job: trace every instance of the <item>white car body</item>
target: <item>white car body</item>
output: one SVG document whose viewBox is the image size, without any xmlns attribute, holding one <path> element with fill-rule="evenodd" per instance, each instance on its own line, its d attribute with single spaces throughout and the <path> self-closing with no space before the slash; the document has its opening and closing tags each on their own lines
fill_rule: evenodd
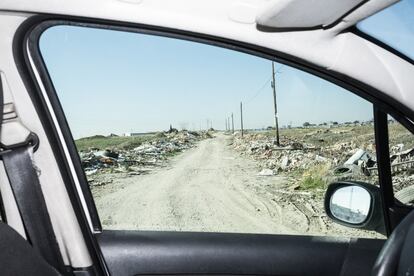
<svg viewBox="0 0 414 276">
<path fill-rule="evenodd" d="M 307 23 L 314 14 L 291 14 L 298 20 L 277 22 L 272 19 L 272 15 L 283 8 L 282 4 L 290 1 L 240 0 L 74 0 L 69 1 L 55 0 L 34 1 L 30 0 L 1 0 L 0 5 L 0 71 L 3 77 L 3 86 L 10 97 L 8 101 L 14 101 L 19 116 L 24 124 L 37 133 L 41 140 L 47 141 L 46 135 L 14 60 L 13 50 L 14 34 L 26 20 L 39 14 L 72 16 L 76 18 L 91 18 L 106 21 L 123 23 L 162 30 L 179 34 L 191 33 L 200 38 L 215 41 L 219 43 L 235 41 L 244 45 L 246 49 L 265 49 L 287 62 L 291 61 L 316 70 L 320 68 L 338 75 L 352 79 L 373 88 L 378 94 L 370 97 L 387 97 L 406 110 L 413 112 L 414 108 L 414 65 L 398 56 L 351 32 L 342 32 L 367 17 L 397 1 L 391 0 L 375 0 L 366 2 L 360 7 L 339 20 L 334 26 L 305 30 L 263 31 L 255 23 L 270 24 L 294 24 L 301 26 L 301 17 Z M 35 155 L 35 161 L 41 172 L 40 180 L 54 229 L 65 264 L 74 267 L 87 267 L 91 265 L 91 259 L 86 247 L 70 201 L 54 158 L 51 145 L 44 141 Z M 24 236 L 24 232 L 15 202 L 4 199 L 6 211 L 17 215 L 10 218 L 9 223 Z M 91 228 L 90 219 L 79 183 L 76 183 L 85 214 Z M 76 182 L 77 177 L 67 149 L 65 149 L 72 175 Z M 2 191 L 7 191 L 5 172 L 1 166 Z M 43 92 L 42 81 L 33 62 L 33 69 Z M 54 117 L 56 129 L 64 145 L 64 138 Z M 10 188 L 7 192 L 2 192 L 3 199 L 12 198 Z M 322 17 L 329 17 L 330 10 L 320 11 Z M 54 114 L 45 92 L 44 97 L 52 115 Z M 27 55 L 31 58 L 27 47 Z"/>
</svg>

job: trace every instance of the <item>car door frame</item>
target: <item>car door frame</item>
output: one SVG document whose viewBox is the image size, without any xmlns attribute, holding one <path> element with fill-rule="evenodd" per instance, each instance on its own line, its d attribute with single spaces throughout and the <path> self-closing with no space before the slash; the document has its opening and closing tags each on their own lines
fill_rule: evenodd
<svg viewBox="0 0 414 276">
<path fill-rule="evenodd" d="M 348 77 L 339 73 L 330 71 L 293 56 L 270 49 L 242 42 L 214 36 L 180 30 L 148 25 L 80 17 L 44 14 L 30 17 L 20 27 L 14 38 L 13 47 L 13 52 L 18 69 L 42 122 L 52 146 L 70 198 L 89 250 L 97 267 L 105 271 L 105 262 L 95 236 L 103 231 L 96 208 L 84 174 L 72 135 L 47 70 L 44 65 L 38 47 L 38 40 L 42 32 L 49 27 L 63 24 L 93 27 L 155 35 L 187 40 L 234 50 L 282 63 L 319 77 L 340 86 L 374 104 L 375 129 L 378 159 L 381 167 L 385 172 L 379 176 L 384 203 L 384 211 L 387 233 L 391 233 L 393 229 L 411 208 L 396 205 L 394 198 L 388 170 L 389 162 L 384 157 L 388 151 L 388 133 L 383 131 L 387 114 L 391 115 L 414 134 L 414 125 L 410 122 L 414 120 L 414 111 L 408 109 L 403 105 L 372 87 L 359 81 Z M 58 122 L 54 121 L 48 109 L 36 78 L 34 70 L 31 65 L 30 58 L 32 58 L 56 114 Z M 83 206 L 74 181 L 75 177 L 80 181 L 83 195 L 88 203 L 86 211 Z M 61 138 L 56 128 L 56 122 L 61 127 L 64 138 L 64 142 L 69 150 L 69 156 L 65 154 Z M 76 175 L 72 174 L 68 164 L 69 160 L 75 165 Z M 85 212 L 89 213 L 92 223 L 92 229 L 89 225 Z"/>
</svg>

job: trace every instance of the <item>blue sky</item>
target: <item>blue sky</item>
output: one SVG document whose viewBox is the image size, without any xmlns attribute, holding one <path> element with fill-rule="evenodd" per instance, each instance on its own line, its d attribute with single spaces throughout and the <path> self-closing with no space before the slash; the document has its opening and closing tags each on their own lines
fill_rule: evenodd
<svg viewBox="0 0 414 276">
<path fill-rule="evenodd" d="M 235 127 L 240 128 L 239 105 L 243 100 L 244 108 L 244 124 L 246 128 L 260 128 L 273 125 L 273 103 L 272 92 L 269 80 L 271 76 L 271 62 L 267 60 L 235 51 L 187 41 L 141 34 L 70 26 L 57 26 L 49 29 L 41 36 L 40 48 L 75 138 L 99 134 L 167 130 L 170 124 L 178 128 L 185 127 L 191 129 L 205 128 L 207 119 L 211 121 L 214 128 L 221 129 L 225 128 L 225 118 L 234 113 Z M 364 100 L 326 81 L 287 66 L 276 64 L 278 71 L 276 82 L 280 125 L 300 125 L 304 122 L 319 123 L 326 121 L 339 121 L 368 120 L 372 118 L 372 106 Z"/>
</svg>

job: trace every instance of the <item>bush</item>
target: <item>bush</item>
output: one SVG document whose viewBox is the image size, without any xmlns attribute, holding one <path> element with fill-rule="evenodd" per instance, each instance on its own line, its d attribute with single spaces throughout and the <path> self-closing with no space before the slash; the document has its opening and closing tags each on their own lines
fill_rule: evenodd
<svg viewBox="0 0 414 276">
<path fill-rule="evenodd" d="M 316 165 L 308 169 L 303 173 L 299 188 L 301 190 L 323 189 L 325 189 L 327 185 L 327 178 L 330 166 L 329 164 L 319 164 L 321 165 Z"/>
</svg>

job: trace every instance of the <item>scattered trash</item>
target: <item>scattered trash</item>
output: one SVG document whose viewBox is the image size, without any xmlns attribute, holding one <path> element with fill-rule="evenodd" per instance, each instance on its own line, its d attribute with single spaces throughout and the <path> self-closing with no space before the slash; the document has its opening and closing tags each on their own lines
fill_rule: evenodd
<svg viewBox="0 0 414 276">
<path fill-rule="evenodd" d="M 329 183 L 338 180 L 357 180 L 375 184 L 378 182 L 378 171 L 376 159 L 374 137 L 365 133 L 358 137 L 334 140 L 329 136 L 340 135 L 352 135 L 353 129 L 345 130 L 336 130 L 323 129 L 300 135 L 280 136 L 280 146 L 275 141 L 274 136 L 258 132 L 246 133 L 242 139 L 240 133 L 235 133 L 230 146 L 237 150 L 241 155 L 248 155 L 257 161 L 261 170 L 258 175 L 270 175 L 270 171 L 291 176 L 293 190 L 300 189 L 299 183 L 304 172 L 319 164 L 328 168 L 323 178 Z M 394 188 L 398 190 L 413 184 L 414 180 L 408 177 L 414 170 L 414 148 L 408 148 L 402 142 L 390 147 L 390 157 Z"/>
<path fill-rule="evenodd" d="M 347 165 L 356 164 L 354 165 L 359 165 L 364 162 L 366 163 L 370 163 L 370 166 L 368 167 L 372 167 L 376 162 L 374 157 L 370 154 L 366 152 L 366 151 L 362 149 L 359 149 L 343 164 Z"/>
<path fill-rule="evenodd" d="M 95 174 L 98 170 L 96 169 L 91 169 L 89 170 L 85 170 L 85 174 L 88 176 Z"/>
<path fill-rule="evenodd" d="M 210 132 L 202 131 L 179 131 L 171 127 L 167 132 L 160 132 L 155 134 L 146 142 L 131 149 L 122 149 L 118 150 L 116 146 L 107 149 L 91 148 L 86 152 L 79 152 L 82 165 L 88 178 L 98 173 L 103 170 L 109 170 L 110 172 L 117 173 L 125 172 L 129 176 L 142 174 L 144 169 L 148 167 L 161 166 L 170 156 L 194 147 L 198 141 L 214 137 Z"/>
<path fill-rule="evenodd" d="M 325 130 L 319 130 L 308 134 L 293 136 L 281 136 L 279 146 L 274 141 L 274 137 L 261 133 L 248 133 L 242 139 L 240 135 L 235 135 L 232 143 L 232 147 L 239 151 L 242 155 L 249 155 L 256 159 L 261 170 L 260 175 L 270 171 L 285 174 L 293 177 L 299 182 L 305 172 L 316 166 L 321 166 L 321 168 L 326 168 L 327 175 L 322 176 L 328 181 L 334 181 L 337 179 L 350 179 L 367 180 L 363 177 L 369 177 L 372 173 L 369 169 L 376 166 L 375 154 L 369 153 L 368 149 L 372 150 L 370 141 L 362 145 L 353 141 L 345 142 L 327 142 L 327 135 L 336 135 L 331 131 L 327 129 Z M 325 135 L 323 140 L 317 135 Z M 293 187 L 297 183 L 293 180 Z M 308 141 L 314 141 L 312 144 Z M 323 147 L 322 145 L 317 143 L 323 143 Z M 357 146 L 364 146 L 360 148 Z"/>
<path fill-rule="evenodd" d="M 264 169 L 256 175 L 261 176 L 273 176 L 274 174 L 273 170 L 269 169 Z"/>
<path fill-rule="evenodd" d="M 361 168 L 354 164 L 344 164 L 334 169 L 333 173 L 337 176 L 343 176 L 341 177 L 348 176 L 357 176 L 361 171 L 362 173 Z"/>
<path fill-rule="evenodd" d="M 395 152 L 395 147 L 393 153 L 390 157 L 391 165 L 391 169 L 394 174 L 401 172 L 408 171 L 412 171 L 414 168 L 414 148 L 408 149 L 403 151 Z M 404 145 L 403 144 L 399 144 L 398 150 L 399 149 L 403 149 Z"/>
<path fill-rule="evenodd" d="M 328 160 L 328 159 L 322 156 L 318 155 L 315 156 L 315 161 L 320 162 L 327 162 Z"/>
<path fill-rule="evenodd" d="M 283 170 L 287 169 L 288 165 L 289 165 L 290 161 L 288 157 L 289 156 L 283 156 L 283 157 L 280 164 L 280 168 Z"/>
<path fill-rule="evenodd" d="M 402 152 L 404 148 L 404 144 L 400 143 L 400 144 L 395 145 L 391 147 L 390 151 L 391 153 L 395 153 Z"/>
<path fill-rule="evenodd" d="M 264 169 L 270 169 L 274 171 L 283 171 L 287 172 L 299 169 L 307 169 L 315 160 L 322 163 L 331 161 L 331 160 L 318 154 L 317 153 L 318 148 L 311 144 L 307 144 L 302 142 L 283 139 L 281 145 L 274 144 L 274 138 L 258 133 L 247 133 L 242 140 L 238 134 L 234 135 L 234 139 L 232 146 L 242 154 L 246 154 L 250 155 L 259 161 L 260 167 Z"/>
</svg>

